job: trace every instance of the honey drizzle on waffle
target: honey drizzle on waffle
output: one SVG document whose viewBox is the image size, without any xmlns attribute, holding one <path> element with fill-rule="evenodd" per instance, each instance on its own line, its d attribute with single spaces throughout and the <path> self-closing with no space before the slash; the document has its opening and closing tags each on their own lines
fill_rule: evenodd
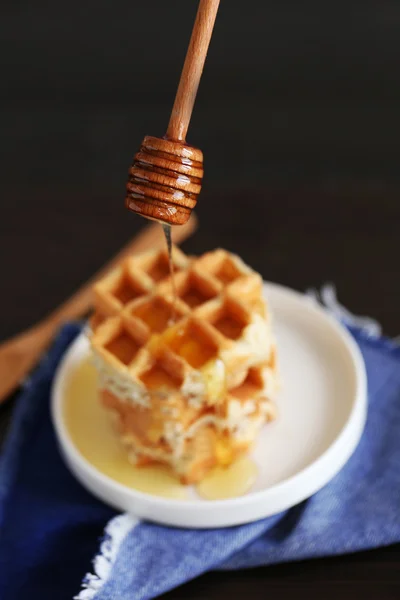
<svg viewBox="0 0 400 600">
<path fill-rule="evenodd" d="M 171 285 L 173 300 L 172 308 L 170 320 L 172 325 L 176 319 L 176 315 L 175 306 L 176 308 L 177 295 L 175 282 L 174 275 L 174 269 L 172 257 L 172 248 L 171 225 L 164 223 L 162 225 L 167 245 L 169 266 Z"/>
<path fill-rule="evenodd" d="M 172 256 L 176 292 L 174 325 L 169 324 L 173 300 L 167 251 L 152 251 L 131 257 L 94 286 L 95 314 L 91 321 L 92 329 L 91 342 L 100 376 L 100 394 L 106 406 L 120 415 L 122 436 L 140 464 L 162 462 L 170 465 L 185 483 L 198 482 L 214 464 L 228 466 L 241 452 L 246 452 L 261 426 L 275 417 L 274 400 L 278 380 L 275 359 L 275 346 L 268 309 L 262 296 L 262 279 L 237 257 L 223 250 L 216 250 L 197 258 L 186 256 L 174 246 Z"/>
</svg>

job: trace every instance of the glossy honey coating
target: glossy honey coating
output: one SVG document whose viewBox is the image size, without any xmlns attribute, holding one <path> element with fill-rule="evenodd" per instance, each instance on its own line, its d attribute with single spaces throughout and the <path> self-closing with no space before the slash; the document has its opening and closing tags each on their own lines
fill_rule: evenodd
<svg viewBox="0 0 400 600">
<path fill-rule="evenodd" d="M 166 251 L 152 251 L 131 257 L 94 286 L 95 313 L 91 321 L 93 358 L 99 373 L 99 394 L 102 402 L 116 419 L 118 433 L 135 465 L 159 463 L 169 466 L 184 483 L 199 482 L 210 469 L 217 465 L 225 467 L 248 450 L 262 425 L 275 417 L 274 399 L 278 383 L 275 342 L 269 312 L 262 295 L 262 279 L 237 257 L 221 249 L 206 254 L 198 258 L 188 257 L 175 247 L 172 254 L 176 294 L 174 299 Z"/>
<path fill-rule="evenodd" d="M 129 171 L 129 179 L 127 184 L 126 207 L 130 210 L 147 218 L 160 221 L 172 225 L 181 225 L 187 222 L 194 207 L 201 189 L 203 174 L 203 155 L 200 150 L 180 142 L 148 136 L 146 136 L 139 151 L 135 156 L 133 164 Z"/>
</svg>

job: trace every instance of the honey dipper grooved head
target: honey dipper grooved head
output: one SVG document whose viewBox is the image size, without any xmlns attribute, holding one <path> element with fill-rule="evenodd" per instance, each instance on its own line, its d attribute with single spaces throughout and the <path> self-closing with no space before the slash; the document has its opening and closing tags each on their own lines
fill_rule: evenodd
<svg viewBox="0 0 400 600">
<path fill-rule="evenodd" d="M 143 141 L 140 150 L 135 156 L 133 164 L 129 172 L 129 179 L 127 184 L 126 207 L 130 210 L 147 218 L 164 222 L 173 225 L 181 225 L 187 222 L 193 209 L 197 202 L 197 198 L 200 192 L 203 174 L 203 154 L 200 150 L 180 142 L 154 137 L 146 136 Z"/>
</svg>

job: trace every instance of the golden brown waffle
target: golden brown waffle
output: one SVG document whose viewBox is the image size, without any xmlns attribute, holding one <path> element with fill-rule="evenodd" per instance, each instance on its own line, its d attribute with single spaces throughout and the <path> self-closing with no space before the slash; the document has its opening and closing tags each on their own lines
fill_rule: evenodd
<svg viewBox="0 0 400 600">
<path fill-rule="evenodd" d="M 90 323 L 94 330 L 106 317 L 118 314 L 127 303 L 135 299 L 142 298 L 156 290 L 159 284 L 169 277 L 170 273 L 167 252 L 155 252 L 150 251 L 139 255 L 130 257 L 124 261 L 108 275 L 93 286 L 95 311 Z M 175 273 L 188 268 L 190 261 L 178 248 L 174 246 L 173 259 L 173 265 Z"/>
<path fill-rule="evenodd" d="M 263 423 L 275 417 L 273 399 L 277 385 L 275 344 L 271 331 L 270 318 L 262 294 L 262 279 L 237 257 L 223 250 L 208 253 L 197 259 L 187 257 L 175 247 L 173 255 L 177 301 L 173 304 L 173 291 L 166 252 L 150 252 L 131 258 L 94 286 L 95 310 L 91 323 L 93 331 L 91 341 L 100 378 L 103 402 L 117 415 L 122 440 L 128 446 L 132 460 L 141 464 L 152 461 L 169 463 L 185 482 L 199 481 L 214 464 L 227 464 L 249 447 Z"/>
</svg>

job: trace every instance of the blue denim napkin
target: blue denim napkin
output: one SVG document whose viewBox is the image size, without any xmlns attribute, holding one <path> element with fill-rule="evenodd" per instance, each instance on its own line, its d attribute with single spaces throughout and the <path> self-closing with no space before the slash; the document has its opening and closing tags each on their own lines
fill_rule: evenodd
<svg viewBox="0 0 400 600">
<path fill-rule="evenodd" d="M 70 474 L 59 455 L 49 414 L 49 391 L 55 368 L 67 346 L 79 331 L 79 326 L 69 325 L 62 330 L 53 347 L 25 387 L 17 403 L 11 430 L 0 464 L 0 599 L 11 600 L 27 597 L 31 600 L 69 600 L 75 595 L 81 600 L 143 600 L 152 598 L 210 569 L 237 569 L 351 552 L 400 542 L 400 349 L 386 339 L 368 336 L 361 329 L 350 328 L 363 353 L 367 368 L 369 388 L 369 413 L 365 433 L 355 453 L 345 467 L 328 485 L 305 502 L 283 513 L 252 524 L 221 530 L 180 530 L 137 521 L 128 515 L 118 515 L 86 492 Z"/>
</svg>

